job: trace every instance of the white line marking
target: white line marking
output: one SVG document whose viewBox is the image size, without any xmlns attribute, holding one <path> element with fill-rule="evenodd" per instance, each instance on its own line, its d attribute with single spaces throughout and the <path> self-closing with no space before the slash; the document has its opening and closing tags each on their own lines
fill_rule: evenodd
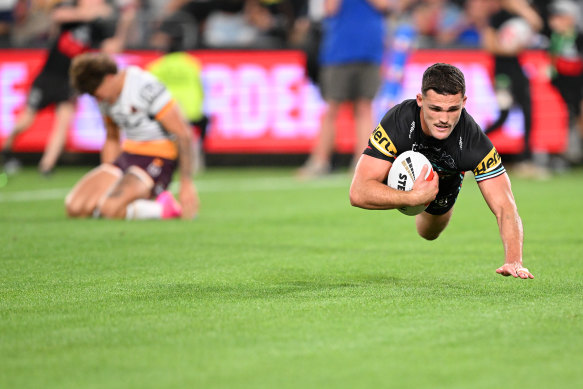
<svg viewBox="0 0 583 389">
<path fill-rule="evenodd" d="M 327 177 L 311 181 L 300 181 L 292 177 L 288 176 L 258 177 L 245 180 L 219 179 L 211 179 L 207 181 L 203 179 L 198 180 L 194 180 L 199 193 L 243 192 L 262 191 L 281 191 L 301 188 L 310 189 L 345 187 L 348 189 L 349 183 L 349 178 L 347 174 L 334 174 Z M 0 193 L 0 203 L 44 201 L 61 199 L 63 200 L 71 188 L 56 188 L 54 189 L 44 189 L 6 193 Z M 170 191 L 177 192 L 179 183 L 173 182 L 170 187 Z"/>
</svg>

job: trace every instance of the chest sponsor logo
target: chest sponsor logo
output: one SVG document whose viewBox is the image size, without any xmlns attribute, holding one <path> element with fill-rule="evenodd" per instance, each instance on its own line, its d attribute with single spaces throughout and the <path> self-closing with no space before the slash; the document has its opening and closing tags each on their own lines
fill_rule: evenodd
<svg viewBox="0 0 583 389">
<path fill-rule="evenodd" d="M 371 144 L 380 152 L 387 156 L 396 157 L 397 151 L 393 143 L 388 136 L 386 132 L 380 124 L 379 124 L 371 135 L 370 140 Z"/>
<path fill-rule="evenodd" d="M 487 173 L 495 168 L 500 165 L 501 161 L 500 156 L 494 147 L 492 149 L 473 171 L 474 175 L 477 176 Z"/>
</svg>

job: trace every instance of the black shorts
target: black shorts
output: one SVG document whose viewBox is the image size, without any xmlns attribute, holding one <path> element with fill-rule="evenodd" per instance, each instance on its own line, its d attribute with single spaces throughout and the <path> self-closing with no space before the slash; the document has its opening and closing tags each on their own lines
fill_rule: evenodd
<svg viewBox="0 0 583 389">
<path fill-rule="evenodd" d="M 462 185 L 464 174 L 462 173 L 456 173 L 446 176 L 440 176 L 439 191 L 434 201 L 432 201 L 425 211 L 426 212 L 433 215 L 441 215 L 447 213 L 454 205 Z"/>
<path fill-rule="evenodd" d="M 125 173 L 131 166 L 135 166 L 139 167 L 147 173 L 154 181 L 154 186 L 151 193 L 153 197 L 155 197 L 165 190 L 166 190 L 172 180 L 175 171 L 177 166 L 177 161 L 158 157 L 133 154 L 124 152 L 114 161 L 114 165 L 120 168 Z"/>
<path fill-rule="evenodd" d="M 52 104 L 56 104 L 68 101 L 74 102 L 75 93 L 68 79 L 56 76 L 42 71 L 34 80 L 28 96 L 27 103 L 28 107 L 37 111 L 42 109 Z"/>
</svg>

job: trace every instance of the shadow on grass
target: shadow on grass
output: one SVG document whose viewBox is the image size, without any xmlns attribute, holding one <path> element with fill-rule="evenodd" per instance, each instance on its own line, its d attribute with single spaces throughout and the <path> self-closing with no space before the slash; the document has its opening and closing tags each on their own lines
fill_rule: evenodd
<svg viewBox="0 0 583 389">
<path fill-rule="evenodd" d="M 381 274 L 362 274 L 353 276 L 347 275 L 321 276 L 307 275 L 303 277 L 273 277 L 269 279 L 212 283 L 184 283 L 160 285 L 151 284 L 147 290 L 142 290 L 137 299 L 161 300 L 180 300 L 184 299 L 196 301 L 209 300 L 237 301 L 283 299 L 355 298 L 366 296 L 378 298 L 399 297 L 426 299 L 484 299 L 512 303 L 544 298 L 548 295 L 561 295 L 572 296 L 580 286 L 576 284 L 565 284 L 558 286 L 550 283 L 544 284 L 535 284 L 533 280 L 509 279 L 494 275 L 488 280 L 424 278 L 402 278 Z"/>
</svg>

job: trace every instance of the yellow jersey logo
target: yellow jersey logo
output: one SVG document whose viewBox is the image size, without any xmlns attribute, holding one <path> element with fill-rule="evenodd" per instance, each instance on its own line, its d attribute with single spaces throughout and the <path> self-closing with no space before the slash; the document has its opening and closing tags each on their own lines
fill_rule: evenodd
<svg viewBox="0 0 583 389">
<path fill-rule="evenodd" d="M 474 175 L 478 176 L 489 172 L 498 166 L 501 162 L 501 157 L 493 146 L 492 150 L 485 156 L 485 157 L 477 166 L 473 171 Z"/>
<path fill-rule="evenodd" d="M 397 154 L 397 151 L 392 141 L 391 141 L 383 127 L 379 124 L 371 135 L 370 140 L 371 144 L 380 152 L 387 156 L 395 158 Z"/>
</svg>

